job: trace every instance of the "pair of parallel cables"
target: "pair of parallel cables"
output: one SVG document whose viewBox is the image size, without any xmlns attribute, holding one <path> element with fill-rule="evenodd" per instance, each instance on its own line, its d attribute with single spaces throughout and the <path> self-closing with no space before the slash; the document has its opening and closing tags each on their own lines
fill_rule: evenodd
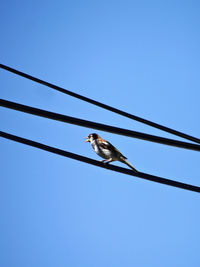
<svg viewBox="0 0 200 267">
<path fill-rule="evenodd" d="M 0 106 L 34 115 L 77 125 L 109 132 L 116 134 L 163 144 L 191 150 L 200 151 L 200 139 L 164 126 L 139 117 L 128 113 L 107 105 L 86 97 L 60 87 L 37 78 L 2 64 L 0 64 L 1 68 L 10 72 L 46 86 L 63 93 L 74 97 L 100 107 L 118 114 L 143 123 L 150 126 L 189 140 L 196 143 L 190 143 L 167 138 L 152 135 L 116 127 L 98 123 L 68 116 L 40 109 L 1 99 L 0 102 Z M 8 139 L 42 149 L 43 150 L 91 164 L 97 166 L 130 175 L 160 183 L 165 184 L 200 193 L 200 187 L 152 175 L 140 172 L 137 174 L 128 169 L 112 165 L 106 165 L 98 161 L 69 152 L 52 147 L 27 139 L 23 138 L 4 132 L 0 131 L 0 136 Z"/>
</svg>

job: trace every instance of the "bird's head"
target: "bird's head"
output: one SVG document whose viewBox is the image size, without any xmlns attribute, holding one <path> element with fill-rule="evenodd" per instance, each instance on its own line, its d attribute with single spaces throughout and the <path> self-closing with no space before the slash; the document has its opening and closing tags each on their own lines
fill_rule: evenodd
<svg viewBox="0 0 200 267">
<path fill-rule="evenodd" d="M 99 138 L 99 135 L 95 133 L 91 134 L 89 134 L 86 138 L 86 142 L 91 142 Z"/>
</svg>

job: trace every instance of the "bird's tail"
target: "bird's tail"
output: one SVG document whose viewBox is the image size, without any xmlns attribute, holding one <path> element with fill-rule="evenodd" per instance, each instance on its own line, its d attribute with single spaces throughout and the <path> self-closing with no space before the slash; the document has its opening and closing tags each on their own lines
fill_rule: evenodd
<svg viewBox="0 0 200 267">
<path fill-rule="evenodd" d="M 127 159 L 123 158 L 122 157 L 120 161 L 124 163 L 129 166 L 133 171 L 134 169 L 134 172 L 138 173 L 138 170 L 135 168 L 134 168 L 132 164 L 127 161 Z"/>
</svg>

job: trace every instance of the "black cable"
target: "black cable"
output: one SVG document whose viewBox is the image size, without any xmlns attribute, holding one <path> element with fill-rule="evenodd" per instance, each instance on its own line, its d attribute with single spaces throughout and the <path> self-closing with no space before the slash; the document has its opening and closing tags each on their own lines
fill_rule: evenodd
<svg viewBox="0 0 200 267">
<path fill-rule="evenodd" d="M 118 114 L 128 118 L 132 119 L 150 126 L 161 130 L 170 133 L 197 143 L 200 143 L 200 139 L 181 132 L 167 127 L 153 122 L 142 118 L 123 111 L 118 109 L 102 103 L 86 97 L 73 92 L 60 87 L 50 83 L 37 78 L 17 70 L 5 65 L 1 64 L 0 63 L 0 67 L 3 69 L 33 81 L 44 85 L 63 93 L 87 102 Z"/>
<path fill-rule="evenodd" d="M 134 138 L 136 138 L 149 141 L 167 145 L 183 148 L 198 151 L 200 151 L 200 145 L 171 139 L 161 137 L 143 133 L 129 130 L 112 126 L 107 125 L 89 121 L 60 114 L 51 112 L 44 110 L 32 107 L 1 99 L 0 102 L 0 106 L 1 106 L 12 109 L 30 114 L 39 116 L 47 118 L 77 125 L 89 128 L 97 129 L 103 131 L 105 131 Z"/>
<path fill-rule="evenodd" d="M 162 184 L 169 185 L 175 187 L 200 193 L 200 187 L 188 184 L 183 183 L 168 179 L 148 174 L 140 172 L 136 174 L 136 173 L 129 169 L 124 168 L 113 165 L 108 165 L 101 162 L 76 154 L 69 152 L 40 143 L 27 139 L 0 131 L 0 136 L 4 138 L 8 139 L 24 144 L 41 149 L 46 151 L 66 157 L 81 161 L 89 164 L 108 169 L 114 171 L 134 176 L 145 179 L 150 181 L 157 182 Z"/>
</svg>

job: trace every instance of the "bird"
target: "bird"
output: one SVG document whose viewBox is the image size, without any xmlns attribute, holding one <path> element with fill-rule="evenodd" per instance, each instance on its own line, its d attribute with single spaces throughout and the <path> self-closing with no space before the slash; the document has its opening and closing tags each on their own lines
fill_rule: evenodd
<svg viewBox="0 0 200 267">
<path fill-rule="evenodd" d="M 90 142 L 95 152 L 101 157 L 105 159 L 100 161 L 107 164 L 114 161 L 119 161 L 129 166 L 134 172 L 138 173 L 137 169 L 135 168 L 128 162 L 126 157 L 116 148 L 110 143 L 102 138 L 97 134 L 95 133 L 91 133 L 93 134 L 89 134 L 86 138 L 86 142 Z"/>
</svg>

